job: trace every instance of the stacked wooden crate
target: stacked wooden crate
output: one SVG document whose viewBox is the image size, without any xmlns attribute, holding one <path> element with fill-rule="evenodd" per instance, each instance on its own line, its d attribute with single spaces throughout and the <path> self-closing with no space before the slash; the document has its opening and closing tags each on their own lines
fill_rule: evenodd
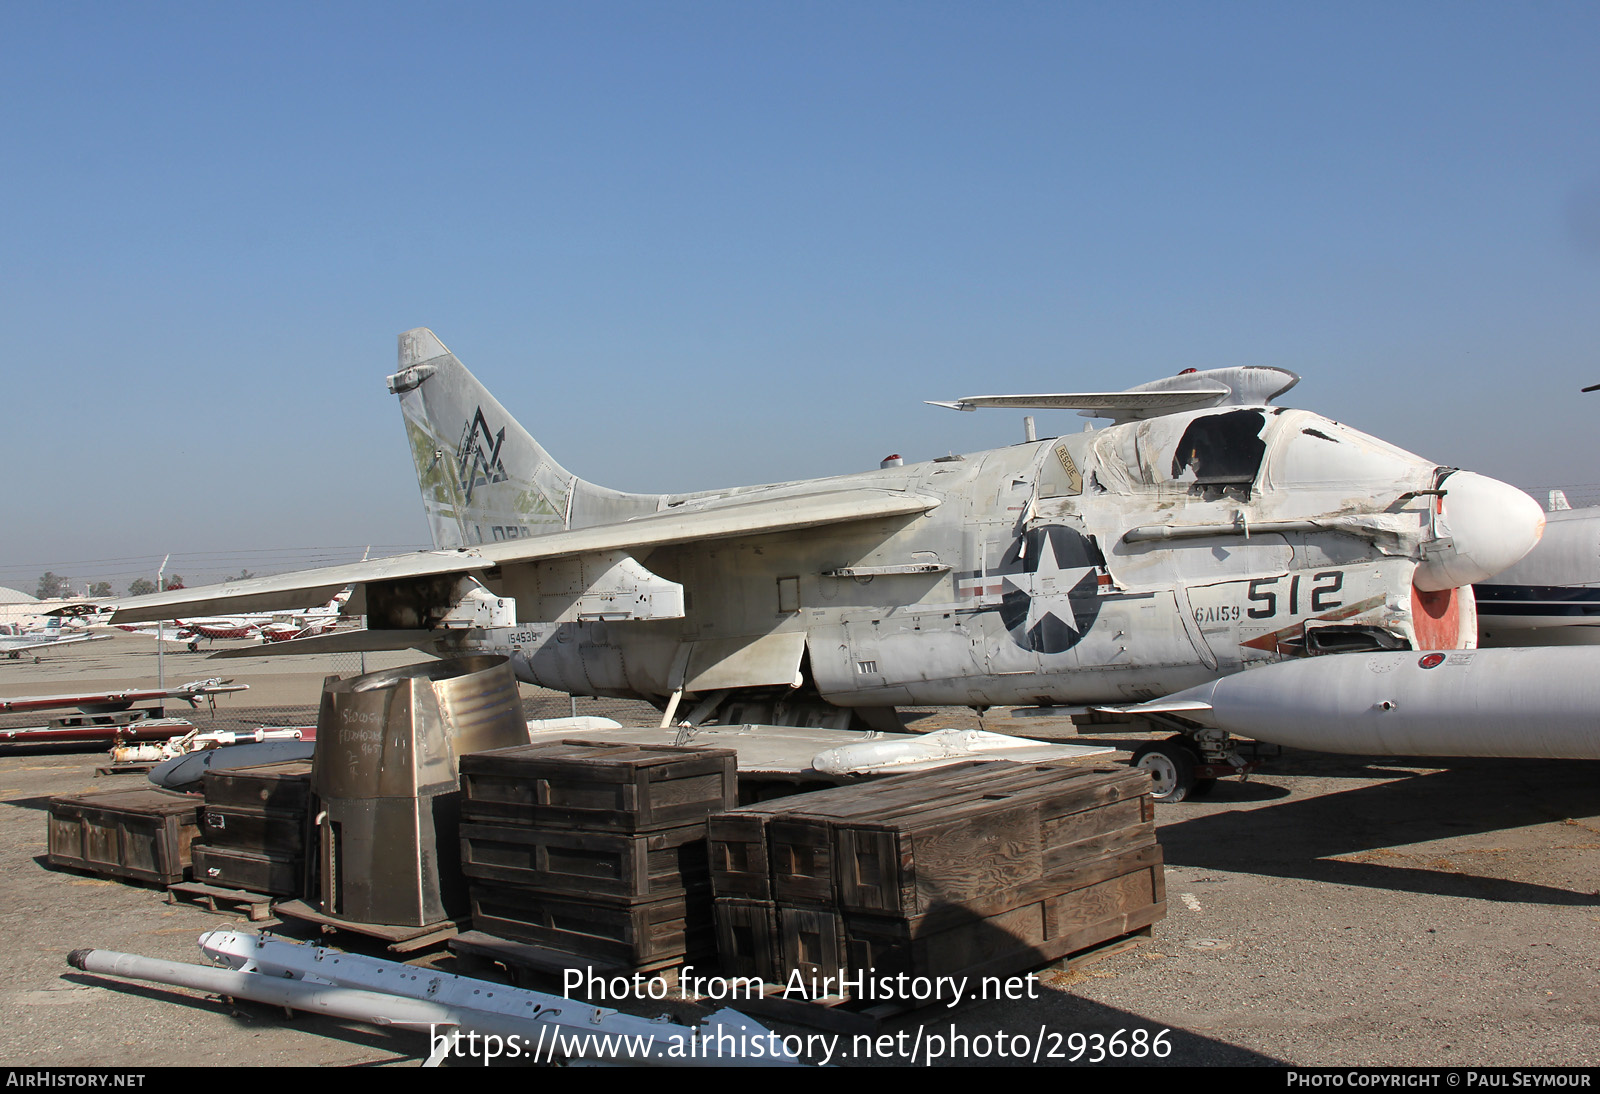
<svg viewBox="0 0 1600 1094">
<path fill-rule="evenodd" d="M 48 862 L 107 876 L 167 885 L 182 881 L 191 861 L 191 846 L 199 831 L 198 815 L 201 805 L 199 798 L 152 788 L 137 788 L 55 797 L 49 801 Z"/>
<path fill-rule="evenodd" d="M 745 807 L 711 818 L 710 846 L 719 946 L 725 973 L 787 983 L 796 973 L 806 985 L 843 975 L 978 976 L 1021 972 L 1147 926 L 1165 915 L 1160 849 L 1156 842 L 1148 775 L 1135 769 L 974 762 Z"/>
<path fill-rule="evenodd" d="M 715 944 L 706 843 L 706 817 L 737 804 L 736 753 L 730 750 L 566 741 L 479 752 L 462 757 L 462 871 L 470 881 L 473 925 L 477 931 L 611 968 L 645 970 L 687 963 L 709 963 Z"/>
<path fill-rule="evenodd" d="M 311 763 L 304 760 L 205 772 L 204 781 L 205 806 L 201 814 L 202 841 L 192 847 L 194 877 L 198 882 L 286 898 L 300 895 L 305 891 L 306 851 L 310 841 Z"/>
</svg>

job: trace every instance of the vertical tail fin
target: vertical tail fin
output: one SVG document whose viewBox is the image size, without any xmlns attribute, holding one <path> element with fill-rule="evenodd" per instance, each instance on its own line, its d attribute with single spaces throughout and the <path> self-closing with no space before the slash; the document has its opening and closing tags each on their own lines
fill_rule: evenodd
<svg viewBox="0 0 1600 1094">
<path fill-rule="evenodd" d="M 582 481 L 557 463 L 427 328 L 417 328 L 399 335 L 399 371 L 388 378 L 389 390 L 398 396 L 434 545 L 440 549 L 517 538 L 604 523 L 657 509 L 659 496 L 616 492 Z"/>
</svg>

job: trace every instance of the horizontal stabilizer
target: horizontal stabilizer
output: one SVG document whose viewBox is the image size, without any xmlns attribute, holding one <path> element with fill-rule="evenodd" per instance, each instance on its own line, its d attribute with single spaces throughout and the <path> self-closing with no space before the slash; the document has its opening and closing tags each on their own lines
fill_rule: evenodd
<svg viewBox="0 0 1600 1094">
<path fill-rule="evenodd" d="M 671 508 L 629 521 L 448 550 L 430 551 L 191 589 L 175 590 L 119 601 L 113 623 L 156 621 L 181 616 L 288 610 L 324 603 L 349 585 L 364 583 L 486 571 L 503 565 L 566 557 L 601 551 L 630 551 L 678 543 L 772 533 L 870 519 L 916 515 L 937 507 L 938 498 L 883 489 L 863 488 L 704 506 L 700 508 Z"/>
</svg>

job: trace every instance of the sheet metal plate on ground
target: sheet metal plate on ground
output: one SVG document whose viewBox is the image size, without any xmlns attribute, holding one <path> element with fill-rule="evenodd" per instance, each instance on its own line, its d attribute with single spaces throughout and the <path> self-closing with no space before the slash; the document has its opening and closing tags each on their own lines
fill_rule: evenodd
<svg viewBox="0 0 1600 1094">
<path fill-rule="evenodd" d="M 571 729 L 530 731 L 533 742 L 568 740 L 603 741 L 734 749 L 738 752 L 738 769 L 743 774 L 795 775 L 813 772 L 811 761 L 819 752 L 862 742 L 918 741 L 921 734 L 878 734 L 821 728 L 760 725 L 716 726 L 702 726 L 686 732 L 678 728 L 628 726 L 612 729 L 577 731 Z M 1072 760 L 1111 754 L 1113 746 L 1038 742 L 1037 747 L 954 756 L 939 762 L 952 763 L 976 760 L 1014 761 L 1027 763 Z M 872 775 L 889 775 L 927 769 L 929 762 L 874 769 Z"/>
</svg>

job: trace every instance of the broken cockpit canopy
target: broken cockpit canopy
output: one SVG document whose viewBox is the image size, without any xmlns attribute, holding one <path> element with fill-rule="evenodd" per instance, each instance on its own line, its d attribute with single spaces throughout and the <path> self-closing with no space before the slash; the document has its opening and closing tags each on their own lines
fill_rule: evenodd
<svg viewBox="0 0 1600 1094">
<path fill-rule="evenodd" d="M 1095 484 L 1116 493 L 1169 489 L 1206 495 L 1229 491 L 1248 500 L 1269 448 L 1267 436 L 1271 422 L 1279 412 L 1271 408 L 1248 408 L 1236 410 L 1169 416 L 1102 433 L 1094 441 Z"/>
</svg>

